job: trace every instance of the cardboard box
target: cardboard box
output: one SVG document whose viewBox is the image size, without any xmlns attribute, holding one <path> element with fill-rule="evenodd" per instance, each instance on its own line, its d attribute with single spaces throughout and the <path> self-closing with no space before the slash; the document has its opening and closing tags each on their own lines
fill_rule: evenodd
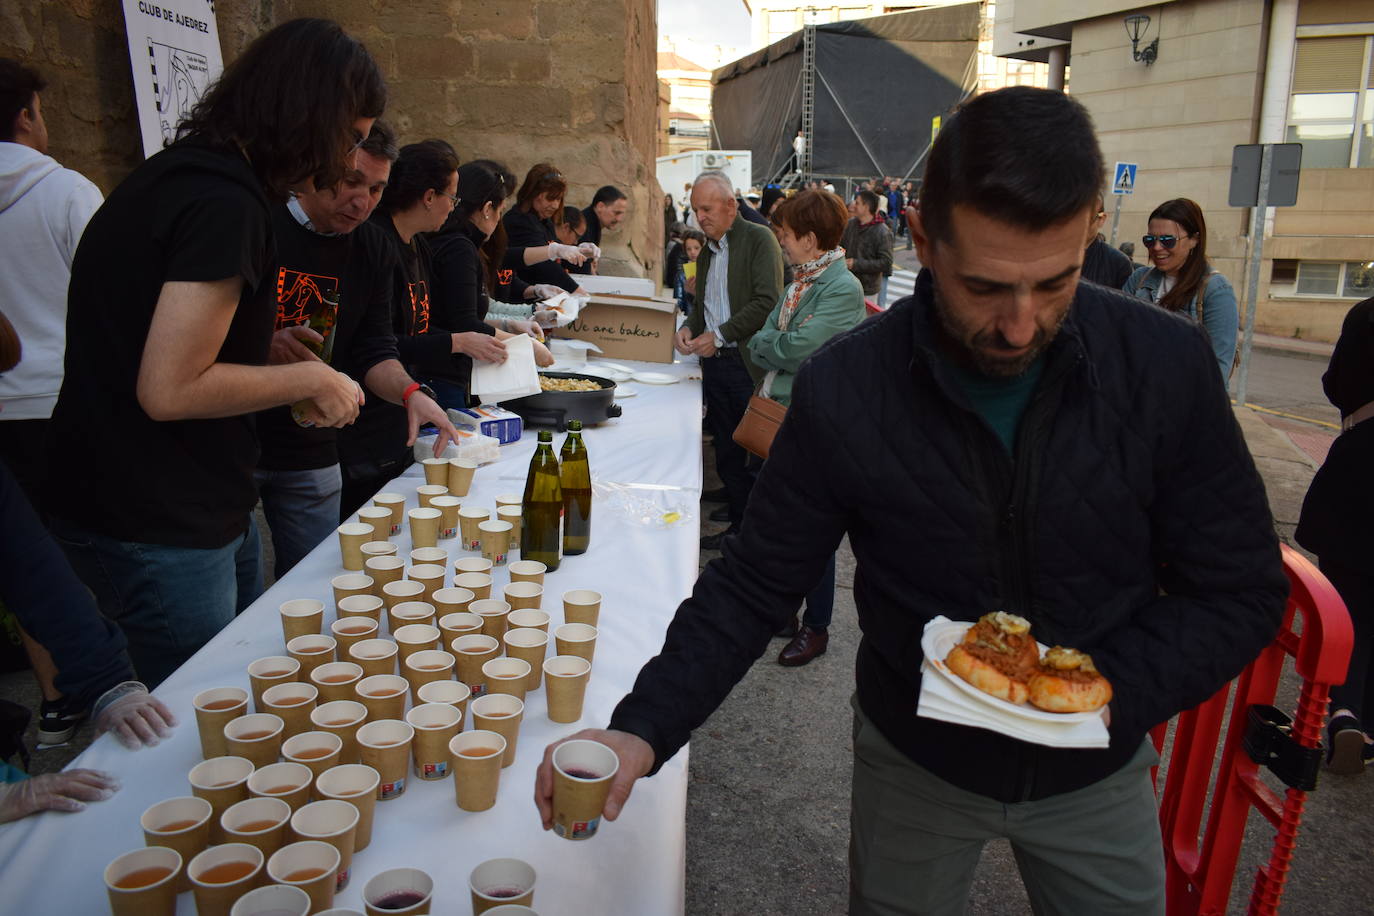
<svg viewBox="0 0 1374 916">
<path fill-rule="evenodd" d="M 646 278 L 624 277 L 593 275 L 578 275 L 574 278 L 588 293 L 597 294 L 650 298 L 655 296 L 658 291 L 653 280 Z"/>
<path fill-rule="evenodd" d="M 571 324 L 555 332 L 557 336 L 588 341 L 597 345 L 605 358 L 664 363 L 671 363 L 674 358 L 673 337 L 676 330 L 677 309 L 674 300 L 667 298 L 594 294 Z"/>
<path fill-rule="evenodd" d="M 495 439 L 502 445 L 517 441 L 522 437 L 523 421 L 519 415 L 498 406 L 485 404 L 478 407 L 449 409 L 447 413 L 451 422 L 461 430 L 466 429 Z"/>
</svg>

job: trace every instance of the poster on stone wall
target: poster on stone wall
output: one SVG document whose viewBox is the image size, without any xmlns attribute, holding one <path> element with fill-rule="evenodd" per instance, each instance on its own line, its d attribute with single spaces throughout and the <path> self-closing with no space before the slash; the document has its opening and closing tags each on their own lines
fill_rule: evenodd
<svg viewBox="0 0 1374 916">
<path fill-rule="evenodd" d="M 124 0 L 123 4 L 132 73 L 145 157 L 153 155 L 174 139 L 178 125 L 221 71 L 223 64 L 216 24 L 213 0 Z"/>
</svg>

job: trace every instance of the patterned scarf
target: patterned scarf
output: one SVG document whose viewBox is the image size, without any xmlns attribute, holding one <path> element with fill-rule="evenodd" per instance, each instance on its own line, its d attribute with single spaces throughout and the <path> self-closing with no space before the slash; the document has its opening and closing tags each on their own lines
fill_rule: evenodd
<svg viewBox="0 0 1374 916">
<path fill-rule="evenodd" d="M 813 260 L 794 266 L 794 281 L 786 291 L 778 323 L 779 330 L 787 330 L 790 321 L 798 306 L 803 295 L 821 273 L 833 263 L 845 257 L 844 248 L 836 248 L 827 251 Z"/>
</svg>

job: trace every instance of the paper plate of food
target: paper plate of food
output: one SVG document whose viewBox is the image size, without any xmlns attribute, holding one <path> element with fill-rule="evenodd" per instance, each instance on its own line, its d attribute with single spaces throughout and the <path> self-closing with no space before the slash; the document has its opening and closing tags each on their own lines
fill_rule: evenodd
<svg viewBox="0 0 1374 916">
<path fill-rule="evenodd" d="M 926 627 L 921 643 L 929 667 L 965 694 L 996 709 L 1031 720 L 1063 724 L 1086 721 L 1103 715 L 1103 710 L 1112 697 L 1111 683 L 1095 669 L 1090 656 L 1078 650 L 1060 646 L 1048 647 L 1034 640 L 1028 620 L 1005 612 L 993 612 L 972 624 L 955 620 Z"/>
</svg>

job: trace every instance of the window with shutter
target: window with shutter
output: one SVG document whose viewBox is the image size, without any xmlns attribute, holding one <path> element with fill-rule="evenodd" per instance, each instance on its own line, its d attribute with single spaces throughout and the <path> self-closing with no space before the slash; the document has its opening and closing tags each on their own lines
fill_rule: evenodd
<svg viewBox="0 0 1374 916">
<path fill-rule="evenodd" d="M 1351 36 L 1302 38 L 1297 40 L 1288 117 L 1287 140 L 1303 144 L 1303 168 L 1374 167 L 1374 90 L 1374 70 L 1371 66 L 1371 36 Z"/>
</svg>

